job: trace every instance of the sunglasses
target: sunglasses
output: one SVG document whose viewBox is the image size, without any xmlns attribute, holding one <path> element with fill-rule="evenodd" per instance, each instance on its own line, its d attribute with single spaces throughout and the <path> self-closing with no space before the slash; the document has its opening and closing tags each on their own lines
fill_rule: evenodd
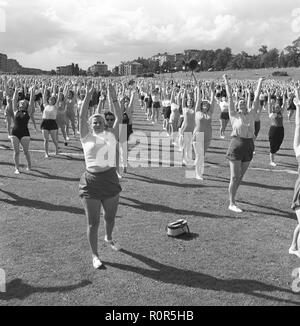
<svg viewBox="0 0 300 326">
<path fill-rule="evenodd" d="M 115 121 L 116 120 L 112 118 L 110 119 L 106 119 L 107 122 L 111 121 Z"/>
</svg>

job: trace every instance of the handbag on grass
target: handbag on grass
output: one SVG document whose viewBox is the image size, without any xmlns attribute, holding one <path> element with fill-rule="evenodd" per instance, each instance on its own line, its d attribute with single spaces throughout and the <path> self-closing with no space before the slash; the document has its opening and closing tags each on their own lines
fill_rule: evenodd
<svg viewBox="0 0 300 326">
<path fill-rule="evenodd" d="M 170 237 L 177 237 L 184 234 L 189 234 L 190 232 L 188 225 L 186 220 L 185 220 L 182 219 L 175 222 L 168 224 L 167 229 L 167 235 Z"/>
</svg>

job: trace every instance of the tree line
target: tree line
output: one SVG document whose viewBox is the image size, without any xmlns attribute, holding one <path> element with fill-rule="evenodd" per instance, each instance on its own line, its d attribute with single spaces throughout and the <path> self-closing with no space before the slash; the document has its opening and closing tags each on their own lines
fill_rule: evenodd
<svg viewBox="0 0 300 326">
<path fill-rule="evenodd" d="M 268 49 L 266 45 L 261 46 L 257 54 L 251 55 L 244 51 L 234 55 L 231 48 L 227 47 L 225 49 L 209 50 L 199 50 L 198 54 L 193 59 L 201 62 L 195 72 L 213 70 L 217 71 L 224 70 L 257 69 L 266 68 L 277 68 L 300 67 L 300 37 L 282 51 L 275 48 Z M 168 72 L 181 71 L 185 69 L 187 63 L 183 60 L 175 62 L 171 62 L 169 61 L 160 66 L 158 62 L 153 62 L 152 60 L 141 58 L 135 60 L 143 65 L 143 73 L 156 72 Z"/>
</svg>

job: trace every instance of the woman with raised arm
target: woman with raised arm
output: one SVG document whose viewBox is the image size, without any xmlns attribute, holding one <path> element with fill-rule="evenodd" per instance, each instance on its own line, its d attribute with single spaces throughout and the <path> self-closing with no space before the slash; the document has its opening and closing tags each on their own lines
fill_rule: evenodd
<svg viewBox="0 0 300 326">
<path fill-rule="evenodd" d="M 35 88 L 33 86 L 30 90 L 30 102 L 23 100 L 18 103 L 18 92 L 16 87 L 13 98 L 14 125 L 12 131 L 11 140 L 14 152 L 15 172 L 16 176 L 20 174 L 20 166 L 19 162 L 20 154 L 20 144 L 21 144 L 27 163 L 27 171 L 31 171 L 31 159 L 29 151 L 30 139 L 30 134 L 28 128 L 28 124 L 33 115 L 34 109 L 34 92 Z"/>
<path fill-rule="evenodd" d="M 4 98 L 3 102 L 4 110 L 4 115 L 7 128 L 8 136 L 9 139 L 11 136 L 11 125 L 14 118 L 14 114 L 12 104 L 12 100 L 14 92 L 13 88 L 11 86 L 11 80 L 7 81 L 7 79 L 5 75 L 4 82 Z"/>
<path fill-rule="evenodd" d="M 300 259 L 300 250 L 299 252 L 300 238 L 300 86 L 297 84 L 295 88 L 295 92 L 296 96 L 295 100 L 296 112 L 296 123 L 294 141 L 294 149 L 296 157 L 299 166 L 298 175 L 299 173 L 298 179 L 295 185 L 294 197 L 293 199 L 292 208 L 296 213 L 298 221 L 298 224 L 294 232 L 293 240 L 289 252 L 292 255 L 296 255 Z"/>
<path fill-rule="evenodd" d="M 218 104 L 220 108 L 221 112 L 220 119 L 220 137 L 221 139 L 225 139 L 225 135 L 226 129 L 230 119 L 229 118 L 229 107 L 228 102 L 226 97 L 222 97 L 220 102 L 218 99 Z"/>
<path fill-rule="evenodd" d="M 186 88 L 183 93 L 182 102 L 183 115 L 184 117 L 183 124 L 181 128 L 180 132 L 183 137 L 182 144 L 183 142 L 183 165 L 189 165 L 189 164 L 192 160 L 192 150 L 193 134 L 195 127 L 195 108 L 194 99 L 189 95 L 188 97 Z"/>
<path fill-rule="evenodd" d="M 66 105 L 66 124 L 67 122 L 66 128 L 67 140 L 70 140 L 70 132 L 69 134 L 70 122 L 72 128 L 75 139 L 76 139 L 77 135 L 76 130 L 76 118 L 75 109 L 76 99 L 74 91 L 70 89 L 70 88 L 67 84 L 64 94 Z"/>
<path fill-rule="evenodd" d="M 43 135 L 44 141 L 45 158 L 49 158 L 49 135 L 50 135 L 55 146 L 56 150 L 55 155 L 58 155 L 58 150 L 59 152 L 57 137 L 58 126 L 56 121 L 57 117 L 57 112 L 58 110 L 56 105 L 57 101 L 57 99 L 55 95 L 53 93 L 50 97 L 48 102 L 47 97 L 47 88 L 48 87 L 44 86 L 43 97 L 43 101 L 44 109 L 42 117 L 42 122 L 41 127 Z M 53 85 L 52 88 L 54 88 Z"/>
<path fill-rule="evenodd" d="M 253 158 L 254 146 L 254 133 L 255 111 L 252 107 L 249 111 L 245 99 L 239 99 L 237 107 L 239 111 L 235 111 L 232 93 L 227 75 L 224 75 L 224 79 L 229 101 L 229 115 L 233 130 L 231 143 L 227 155 L 227 159 L 229 160 L 231 177 L 229 188 L 229 197 L 230 201 L 229 210 L 230 210 L 236 213 L 241 213 L 243 212 L 236 204 L 235 200 L 238 189 L 249 166 Z M 264 78 L 259 78 L 258 87 L 255 96 L 258 98 Z"/>
<path fill-rule="evenodd" d="M 106 125 L 104 117 L 99 114 L 95 114 L 88 120 L 89 103 L 94 92 L 94 88 L 91 84 L 86 90 L 86 95 L 80 111 L 80 137 L 84 152 L 86 167 L 86 171 L 81 178 L 79 188 L 79 193 L 86 213 L 88 225 L 87 234 L 93 257 L 93 265 L 96 270 L 103 266 L 98 254 L 98 233 L 101 208 L 103 205 L 106 235 L 104 240 L 108 244 L 115 250 L 121 249 L 112 239 L 112 235 L 115 223 L 115 219 L 119 202 L 119 195 L 122 190 L 119 181 L 116 171 L 116 151 L 117 139 L 119 132 L 119 123 L 122 118 L 116 92 L 112 85 L 109 85 L 109 104 L 112 110 L 115 111 L 116 120 L 112 131 L 106 131 Z"/>
<path fill-rule="evenodd" d="M 64 145 L 67 146 L 68 146 L 67 136 L 66 131 L 67 122 L 66 111 L 66 106 L 65 97 L 64 93 L 60 92 L 58 93 L 57 106 L 57 116 L 56 120 L 58 127 L 58 131 L 61 130 L 64 140 Z M 59 134 L 57 134 L 57 140 L 59 143 Z"/>
<path fill-rule="evenodd" d="M 197 98 L 195 118 L 195 127 L 193 135 L 193 145 L 196 156 L 195 167 L 196 165 L 196 180 L 203 180 L 204 170 L 204 165 L 205 155 L 211 143 L 212 135 L 212 118 L 214 110 L 215 98 L 215 93 L 214 82 L 210 84 L 211 97 L 210 101 L 206 100 L 201 97 L 200 87 L 197 88 Z M 201 133 L 203 133 L 204 139 L 201 138 Z"/>
<path fill-rule="evenodd" d="M 275 162 L 275 154 L 279 151 L 284 139 L 285 130 L 283 124 L 283 113 L 285 109 L 286 105 L 286 97 L 284 93 L 282 102 L 278 96 L 278 100 L 271 96 L 268 90 L 268 111 L 271 124 L 269 131 L 270 153 L 270 166 L 275 167 L 278 165 Z"/>
</svg>

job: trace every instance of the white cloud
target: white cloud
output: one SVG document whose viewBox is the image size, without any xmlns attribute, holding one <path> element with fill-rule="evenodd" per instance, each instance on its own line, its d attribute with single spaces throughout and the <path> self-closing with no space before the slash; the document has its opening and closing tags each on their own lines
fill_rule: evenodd
<svg viewBox="0 0 300 326">
<path fill-rule="evenodd" d="M 295 33 L 300 33 L 300 8 L 295 8 L 297 9 L 294 9 L 292 13 L 292 17 L 294 17 L 294 19 L 292 21 L 292 26 L 291 24 L 292 30 Z"/>
<path fill-rule="evenodd" d="M 41 0 L 37 2 L 28 0 L 24 3 L 18 0 L 10 0 L 7 6 L 7 32 L 0 35 L 1 52 L 6 52 L 11 56 L 17 55 L 20 62 L 26 61 L 26 65 L 41 66 L 47 68 L 53 68 L 57 65 L 75 62 L 86 68 L 97 60 L 105 61 L 111 65 L 140 56 L 149 57 L 157 52 L 166 51 L 182 51 L 187 48 L 219 48 L 228 46 L 232 48 L 234 52 L 245 50 L 252 52 L 257 52 L 258 48 L 263 44 L 281 49 L 292 42 L 295 38 L 295 33 L 300 33 L 300 8 L 298 8 L 298 0 L 254 0 L 250 1 L 242 0 L 161 0 Z"/>
</svg>

